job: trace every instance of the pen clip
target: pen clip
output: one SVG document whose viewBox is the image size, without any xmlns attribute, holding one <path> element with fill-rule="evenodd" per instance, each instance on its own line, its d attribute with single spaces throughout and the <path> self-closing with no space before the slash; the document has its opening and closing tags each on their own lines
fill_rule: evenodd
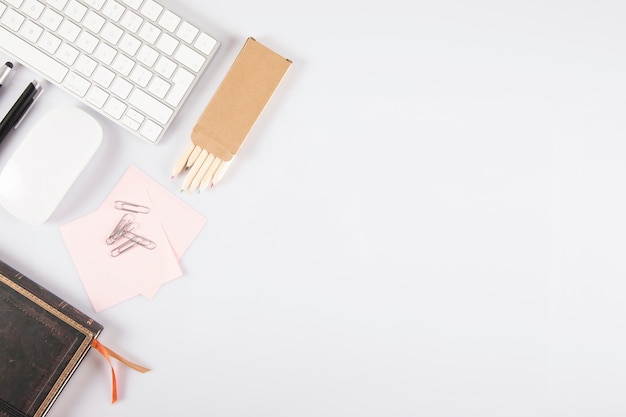
<svg viewBox="0 0 626 417">
<path fill-rule="evenodd" d="M 34 103 L 39 97 L 42 93 L 43 89 L 39 83 L 35 80 L 33 84 L 36 90 L 36 92 L 27 108 L 26 109 L 20 116 L 13 128 L 16 129 L 18 128 L 22 121 L 31 109 Z"/>
</svg>

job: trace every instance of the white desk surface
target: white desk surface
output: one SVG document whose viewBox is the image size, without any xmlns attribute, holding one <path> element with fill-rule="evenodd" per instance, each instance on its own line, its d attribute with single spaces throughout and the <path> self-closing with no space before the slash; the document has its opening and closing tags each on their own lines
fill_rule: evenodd
<svg viewBox="0 0 626 417">
<path fill-rule="evenodd" d="M 626 66 L 624 2 L 517 1 L 368 2 L 330 1 L 302 4 L 282 0 L 213 2 L 207 7 L 191 0 L 168 0 L 172 7 L 194 18 L 224 43 L 167 136 L 156 147 L 140 141 L 102 119 L 106 141 L 47 224 L 27 227 L 1 211 L 1 258 L 104 324 L 101 342 L 154 371 L 140 375 L 116 363 L 120 400 L 110 405 L 110 370 L 99 355 L 92 351 L 51 410 L 50 416 L 299 416 L 608 416 L 625 414 L 626 370 Z M 130 165 L 135 165 L 208 218 L 206 225 L 181 261 L 184 276 L 164 286 L 153 301 L 138 297 L 95 314 L 59 233 L 60 226 L 96 209 Z M 252 36 L 295 62 L 222 183 L 201 195 L 178 193 L 183 178 L 169 179 L 172 166 L 189 138 L 190 130 L 248 36 Z M 1 164 L 38 116 L 58 104 L 76 101 L 50 86 L 20 129 L 2 144 Z M 0 111 L 3 115 L 32 75 L 20 67 L 0 95 Z"/>
</svg>

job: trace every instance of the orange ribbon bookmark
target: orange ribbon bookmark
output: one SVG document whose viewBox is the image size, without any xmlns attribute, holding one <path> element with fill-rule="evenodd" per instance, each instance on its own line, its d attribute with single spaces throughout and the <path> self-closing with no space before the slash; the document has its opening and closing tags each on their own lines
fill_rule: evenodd
<svg viewBox="0 0 626 417">
<path fill-rule="evenodd" d="M 115 403 L 117 400 L 117 385 L 116 378 L 113 366 L 110 358 L 112 357 L 116 359 L 132 369 L 137 371 L 143 373 L 150 371 L 150 369 L 131 362 L 121 356 L 115 352 L 101 344 L 97 339 L 92 339 L 91 346 L 97 350 L 107 361 L 111 367 L 112 381 L 112 403 Z"/>
</svg>

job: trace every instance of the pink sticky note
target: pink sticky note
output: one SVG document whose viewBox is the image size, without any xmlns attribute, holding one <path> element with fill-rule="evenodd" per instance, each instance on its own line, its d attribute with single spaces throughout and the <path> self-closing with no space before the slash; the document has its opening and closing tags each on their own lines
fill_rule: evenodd
<svg viewBox="0 0 626 417">
<path fill-rule="evenodd" d="M 120 183 L 127 181 L 133 184 L 137 183 L 141 183 L 152 202 L 154 206 L 158 208 L 155 212 L 159 218 L 177 258 L 180 259 L 196 237 L 206 222 L 206 218 L 190 207 L 176 196 L 132 165 Z M 106 199 L 105 203 L 115 201 L 116 197 L 113 193 Z"/>
<path fill-rule="evenodd" d="M 205 218 L 134 167 L 130 167 L 99 209 L 61 227 L 60 231 L 95 310 L 100 311 L 140 294 L 152 299 L 162 285 L 183 275 L 177 262 L 206 222 Z M 111 252 L 125 239 L 111 244 L 105 241 L 126 212 L 113 207 L 116 201 L 127 202 L 148 208 L 149 213 L 131 213 L 135 227 L 132 232 L 154 242 L 156 247 L 149 249 L 136 245 L 118 256 L 111 256 Z"/>
</svg>

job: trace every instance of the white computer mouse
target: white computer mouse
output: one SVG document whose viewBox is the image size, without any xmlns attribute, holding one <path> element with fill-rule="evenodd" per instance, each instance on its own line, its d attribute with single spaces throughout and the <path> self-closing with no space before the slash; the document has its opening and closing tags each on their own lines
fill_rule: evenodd
<svg viewBox="0 0 626 417">
<path fill-rule="evenodd" d="M 0 205 L 15 217 L 29 224 L 40 225 L 48 219 L 102 143 L 103 131 L 97 120 L 80 108 L 72 106 L 64 106 L 52 109 L 44 115 L 22 139 L 0 174 Z"/>
</svg>

